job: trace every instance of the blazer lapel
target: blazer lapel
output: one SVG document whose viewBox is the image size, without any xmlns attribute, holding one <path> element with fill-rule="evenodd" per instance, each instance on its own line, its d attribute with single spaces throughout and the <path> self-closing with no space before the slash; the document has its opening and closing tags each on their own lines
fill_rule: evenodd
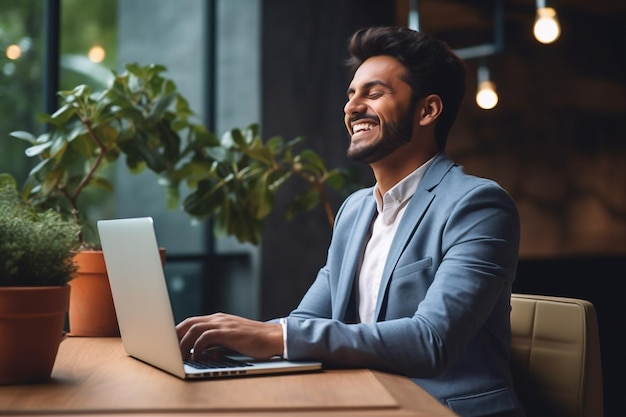
<svg viewBox="0 0 626 417">
<path fill-rule="evenodd" d="M 376 211 L 376 204 L 373 195 L 369 194 L 364 200 L 360 208 L 350 234 L 350 237 L 345 249 L 345 255 L 342 261 L 337 292 L 337 300 L 336 307 L 333 311 L 333 319 L 343 320 L 354 288 L 354 282 L 365 240 L 367 239 L 373 217 Z"/>
<path fill-rule="evenodd" d="M 441 181 L 444 176 L 454 164 L 445 154 L 440 154 L 428 169 L 417 188 L 415 193 L 409 202 L 405 212 L 399 224 L 392 242 L 382 275 L 374 316 L 379 320 L 384 300 L 386 296 L 390 279 L 400 257 L 414 233 L 435 196 L 432 191 Z"/>
</svg>

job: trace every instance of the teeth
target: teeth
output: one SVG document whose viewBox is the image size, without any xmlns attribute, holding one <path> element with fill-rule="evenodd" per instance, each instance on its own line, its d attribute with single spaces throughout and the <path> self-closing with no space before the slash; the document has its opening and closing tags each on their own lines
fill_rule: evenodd
<svg viewBox="0 0 626 417">
<path fill-rule="evenodd" d="M 374 128 L 375 126 L 374 124 L 368 123 L 358 123 L 360 124 L 355 124 L 353 127 L 353 132 L 356 133 L 362 131 L 368 131 Z"/>
</svg>

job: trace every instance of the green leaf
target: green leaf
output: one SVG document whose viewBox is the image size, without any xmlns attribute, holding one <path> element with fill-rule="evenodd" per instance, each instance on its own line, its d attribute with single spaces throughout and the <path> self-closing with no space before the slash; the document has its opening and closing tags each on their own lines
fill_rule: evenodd
<svg viewBox="0 0 626 417">
<path fill-rule="evenodd" d="M 69 121 L 77 112 L 76 106 L 69 104 L 65 104 L 53 113 L 50 117 L 50 122 L 60 126 Z"/>
<path fill-rule="evenodd" d="M 244 148 L 247 147 L 248 142 L 247 142 L 245 137 L 240 129 L 232 129 L 230 132 L 230 137 L 234 143 L 235 144 L 239 146 Z M 225 145 L 224 142 L 223 145 Z"/>
<path fill-rule="evenodd" d="M 42 193 L 46 194 L 50 194 L 54 190 L 56 189 L 63 179 L 64 175 L 64 171 L 56 169 L 58 170 L 52 170 L 48 172 L 44 180 L 41 184 L 42 188 Z"/>
<path fill-rule="evenodd" d="M 14 138 L 26 141 L 32 144 L 34 144 L 37 142 L 37 138 L 32 134 L 28 132 L 24 131 L 14 131 L 10 133 L 10 136 L 14 137 Z"/>
<path fill-rule="evenodd" d="M 304 137 L 300 136 L 293 139 L 287 143 L 286 147 L 291 148 L 292 148 L 296 145 L 301 143 L 304 142 Z"/>
<path fill-rule="evenodd" d="M 188 102 L 184 97 L 179 94 L 177 94 L 177 98 L 175 108 L 175 112 L 181 117 L 187 118 L 188 117 L 195 115 L 195 114 L 191 109 Z"/>
<path fill-rule="evenodd" d="M 135 160 L 143 162 L 152 170 L 157 173 L 161 172 L 165 169 L 166 165 L 162 156 L 156 151 L 148 147 L 139 139 L 137 137 L 127 140 L 120 144 L 121 149 L 130 156 L 132 156 Z"/>
<path fill-rule="evenodd" d="M 60 154 L 64 152 L 67 147 L 67 142 L 64 141 L 62 137 L 56 137 L 51 143 L 50 152 L 51 156 L 55 156 Z"/>
<path fill-rule="evenodd" d="M 95 186 L 110 192 L 113 192 L 114 188 L 112 183 L 105 178 L 101 177 L 99 177 L 93 176 L 89 184 L 90 185 Z"/>
<path fill-rule="evenodd" d="M 159 123 L 159 132 L 157 138 L 155 139 L 159 139 L 159 137 L 163 147 L 163 156 L 166 161 L 177 161 L 181 153 L 181 139 L 179 135 L 174 131 L 165 123 Z M 159 146 L 155 144 L 155 148 Z"/>
<path fill-rule="evenodd" d="M 169 187 L 165 187 L 166 199 L 166 206 L 168 210 L 172 210 L 176 209 L 180 200 L 180 195 L 179 190 L 177 186 L 167 186 Z"/>
<path fill-rule="evenodd" d="M 166 111 L 171 106 L 175 99 L 175 94 L 169 94 L 155 100 L 152 104 L 150 111 L 147 116 L 147 122 L 154 122 L 161 118 Z"/>
<path fill-rule="evenodd" d="M 211 166 L 205 163 L 199 162 L 191 161 L 182 165 L 175 174 L 176 182 L 182 181 L 186 181 L 188 186 L 192 189 L 197 188 L 197 183 L 202 180 L 206 179 L 212 174 Z"/>
<path fill-rule="evenodd" d="M 161 94 L 166 95 L 172 95 L 177 96 L 176 89 L 177 91 L 176 85 L 173 80 L 168 79 L 163 82 L 161 90 Z"/>
<path fill-rule="evenodd" d="M 244 153 L 252 158 L 260 161 L 264 163 L 265 165 L 272 166 L 274 161 L 274 156 L 270 149 L 262 147 L 256 147 L 254 148 L 248 148 L 244 150 Z"/>
<path fill-rule="evenodd" d="M 211 182 L 207 181 L 203 181 L 198 184 L 198 188 L 194 191 L 187 195 L 183 202 L 183 207 L 186 212 L 192 215 L 202 218 L 206 218 L 218 208 L 227 202 L 222 188 L 213 188 Z"/>
<path fill-rule="evenodd" d="M 261 219 L 270 214 L 274 204 L 274 195 L 271 189 L 267 185 L 268 173 L 266 173 L 253 185 L 250 193 L 257 208 L 254 214 L 254 218 Z"/>
<path fill-rule="evenodd" d="M 110 163 L 113 162 L 117 161 L 119 159 L 120 153 L 119 149 L 116 147 L 110 147 L 112 148 L 108 148 L 105 155 L 106 161 Z"/>
<path fill-rule="evenodd" d="M 91 88 L 87 85 L 85 84 L 81 84 L 70 90 L 61 91 L 57 94 L 63 98 L 74 97 L 88 97 L 91 92 Z"/>
<path fill-rule="evenodd" d="M 275 136 L 268 140 L 266 145 L 269 150 L 271 150 L 271 152 L 276 154 L 280 152 L 285 148 L 285 144 L 283 138 L 278 136 Z"/>
<path fill-rule="evenodd" d="M 212 160 L 222 163 L 228 162 L 230 155 L 227 150 L 221 147 L 207 147 L 203 149 L 203 153 Z"/>
<path fill-rule="evenodd" d="M 39 177 L 40 173 L 41 173 L 45 172 L 48 168 L 50 165 L 51 167 L 54 162 L 54 161 L 50 159 L 43 159 L 42 161 L 38 163 L 35 167 L 33 167 L 29 173 L 29 177 Z"/>
<path fill-rule="evenodd" d="M 40 155 L 47 150 L 52 146 L 53 142 L 48 142 L 41 144 L 32 146 L 26 149 L 25 152 L 26 156 L 31 157 Z"/>
<path fill-rule="evenodd" d="M 127 167 L 132 174 L 138 174 L 144 171 L 146 167 L 146 163 L 133 157 L 131 156 L 133 155 L 127 155 L 126 163 Z"/>
<path fill-rule="evenodd" d="M 129 73 L 134 75 L 138 77 L 140 77 L 143 71 L 143 69 L 136 63 L 130 63 L 125 65 L 125 70 Z"/>
<path fill-rule="evenodd" d="M 220 142 L 216 135 L 210 132 L 207 132 L 205 128 L 201 126 L 193 126 L 193 133 L 195 136 L 196 142 L 199 147 L 215 147 L 220 146 Z"/>
<path fill-rule="evenodd" d="M 343 187 L 343 186 L 345 182 L 345 174 L 342 172 L 338 170 L 331 170 L 326 178 L 326 183 L 332 188 L 337 190 Z"/>
<path fill-rule="evenodd" d="M 317 171 L 321 173 L 326 172 L 326 168 L 324 163 L 319 155 L 315 152 L 311 150 L 303 150 L 299 155 L 301 159 L 307 163 Z"/>
<path fill-rule="evenodd" d="M 11 174 L 7 173 L 0 173 L 0 188 L 9 188 L 16 191 L 17 193 L 17 184 L 15 179 Z"/>
<path fill-rule="evenodd" d="M 319 205 L 320 197 L 314 188 L 309 188 L 296 196 L 287 206 L 285 210 L 285 216 L 288 221 L 291 221 L 295 215 L 311 210 Z"/>
</svg>

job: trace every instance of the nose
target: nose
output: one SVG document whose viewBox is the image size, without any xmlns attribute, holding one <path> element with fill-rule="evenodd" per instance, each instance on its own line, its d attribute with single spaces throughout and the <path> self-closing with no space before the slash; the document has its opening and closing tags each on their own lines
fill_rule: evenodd
<svg viewBox="0 0 626 417">
<path fill-rule="evenodd" d="M 355 114 L 361 112 L 363 112 L 364 106 L 364 104 L 359 100 L 357 95 L 355 95 L 350 98 L 349 98 L 344 107 L 344 112 L 346 115 L 350 115 Z"/>
</svg>

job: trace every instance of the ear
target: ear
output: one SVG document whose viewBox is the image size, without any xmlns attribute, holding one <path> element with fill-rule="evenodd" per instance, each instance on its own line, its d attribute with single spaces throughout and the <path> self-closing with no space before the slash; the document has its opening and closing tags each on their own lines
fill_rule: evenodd
<svg viewBox="0 0 626 417">
<path fill-rule="evenodd" d="M 419 126 L 426 126 L 434 123 L 436 119 L 440 116 L 443 110 L 443 104 L 439 95 L 432 94 L 420 100 L 418 104 L 418 108 Z"/>
</svg>

